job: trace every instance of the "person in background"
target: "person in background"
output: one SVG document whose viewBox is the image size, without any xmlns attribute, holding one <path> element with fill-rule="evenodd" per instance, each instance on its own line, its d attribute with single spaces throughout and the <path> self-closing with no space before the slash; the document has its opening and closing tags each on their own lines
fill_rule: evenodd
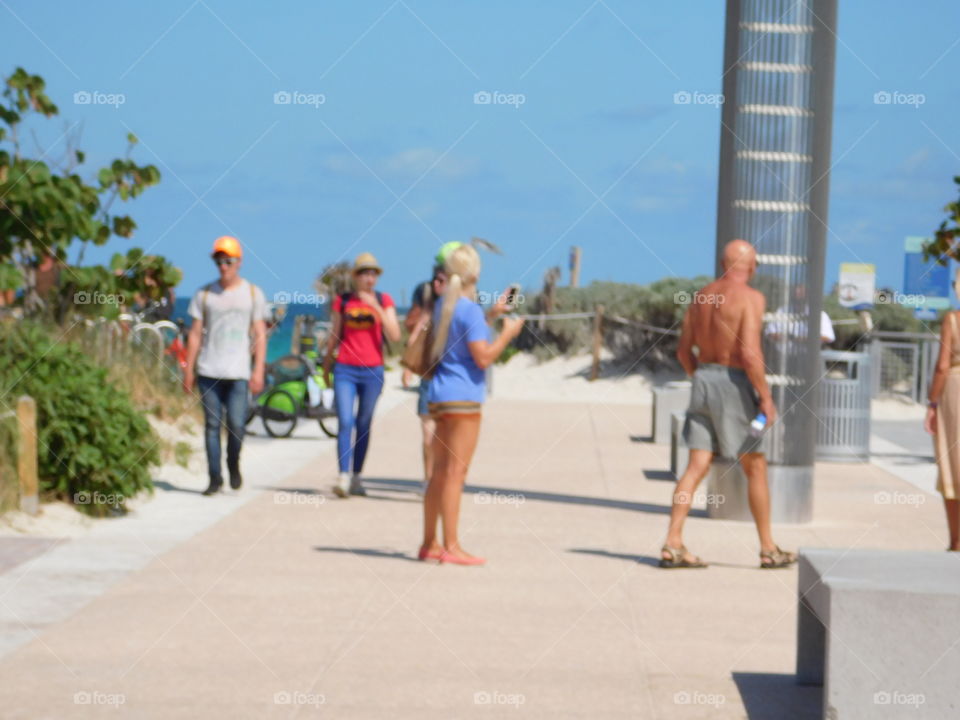
<svg viewBox="0 0 960 720">
<path fill-rule="evenodd" d="M 334 298 L 331 315 L 332 324 L 324 363 L 324 377 L 327 387 L 333 387 L 339 424 L 338 441 L 338 457 L 339 475 L 332 491 L 341 498 L 353 495 L 365 495 L 361 475 L 368 450 L 373 414 L 384 385 L 384 336 L 393 343 L 400 340 L 401 332 L 394 302 L 390 296 L 374 289 L 383 271 L 372 254 L 363 252 L 355 261 L 352 277 L 355 290 Z"/>
<path fill-rule="evenodd" d="M 934 376 L 929 389 L 929 403 L 924 425 L 927 432 L 933 436 L 938 470 L 937 490 L 943 495 L 949 535 L 948 551 L 960 552 L 960 448 L 958 444 L 960 440 L 960 324 L 957 311 L 950 311 L 944 318 L 942 323 L 940 352 Z M 960 271 L 954 281 L 954 289 L 960 292 Z"/>
<path fill-rule="evenodd" d="M 786 336 L 791 340 L 801 342 L 807 338 L 808 333 L 807 320 L 800 318 L 797 314 L 790 318 L 790 309 L 785 305 L 778 308 L 773 320 L 767 324 L 764 330 L 764 335 L 773 340 L 778 340 Z M 836 340 L 835 330 L 828 314 L 822 310 L 820 314 L 820 334 L 821 346 L 828 346 L 833 344 Z M 806 301 L 806 285 L 796 285 L 794 292 L 798 305 L 802 302 L 803 314 L 809 317 L 810 309 Z"/>
<path fill-rule="evenodd" d="M 418 559 L 465 565 L 483 565 L 485 560 L 467 553 L 461 546 L 458 531 L 461 497 L 480 430 L 482 404 L 485 398 L 485 369 L 492 365 L 522 329 L 523 321 L 517 318 L 504 318 L 501 335 L 491 343 L 491 332 L 483 311 L 476 299 L 481 263 L 477 252 L 471 245 L 462 245 L 448 255 L 445 264 L 447 283 L 444 293 L 433 312 L 435 332 L 430 355 L 436 369 L 429 388 L 429 408 L 437 423 L 433 451 L 434 467 L 424 500 L 424 533 Z M 493 317 L 502 315 L 509 310 L 504 298 L 490 311 Z M 443 545 L 437 541 L 437 520 L 443 520 Z"/>
<path fill-rule="evenodd" d="M 221 428 L 225 417 L 228 434 L 227 445 L 227 464 L 231 488 L 238 489 L 242 486 L 240 454 L 245 429 L 248 390 L 256 395 L 263 389 L 266 346 L 265 334 L 266 302 L 262 290 L 238 276 L 242 260 L 242 248 L 236 238 L 224 235 L 214 242 L 212 258 L 219 271 L 219 279 L 201 288 L 192 298 L 187 312 L 193 321 L 188 335 L 183 384 L 186 391 L 191 392 L 196 378 L 205 418 L 205 442 L 210 484 L 203 494 L 209 496 L 219 492 L 223 484 L 221 460 Z M 251 338 L 253 360 L 251 369 Z"/>
<path fill-rule="evenodd" d="M 413 293 L 412 306 L 405 320 L 405 327 L 410 334 L 420 325 L 426 325 L 432 317 L 437 298 L 443 295 L 446 285 L 446 278 L 444 263 L 448 255 L 464 243 L 458 242 L 451 242 L 444 245 L 436 256 L 432 279 L 419 284 Z M 418 414 L 421 420 L 424 479 L 420 492 L 425 492 L 432 474 L 433 466 L 433 445 L 435 437 L 436 423 L 429 410 L 428 396 L 430 384 L 430 378 L 421 378 L 418 393 Z"/>
</svg>

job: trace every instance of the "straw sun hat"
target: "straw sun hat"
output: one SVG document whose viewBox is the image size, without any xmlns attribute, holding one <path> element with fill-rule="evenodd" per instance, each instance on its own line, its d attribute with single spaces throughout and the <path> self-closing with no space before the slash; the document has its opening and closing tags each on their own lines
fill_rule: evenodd
<svg viewBox="0 0 960 720">
<path fill-rule="evenodd" d="M 359 255 L 354 262 L 353 274 L 356 274 L 362 271 L 371 269 L 377 272 L 378 275 L 383 273 L 383 269 L 379 265 L 374 255 L 370 253 L 366 252 Z"/>
</svg>

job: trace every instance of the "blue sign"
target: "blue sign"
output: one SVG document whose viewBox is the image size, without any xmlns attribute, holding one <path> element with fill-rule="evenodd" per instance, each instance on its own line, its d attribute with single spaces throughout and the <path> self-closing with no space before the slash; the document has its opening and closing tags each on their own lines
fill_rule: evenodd
<svg viewBox="0 0 960 720">
<path fill-rule="evenodd" d="M 927 238 L 919 237 L 907 237 L 905 246 L 906 252 L 905 261 L 904 294 L 910 296 L 920 296 L 926 298 L 925 302 L 910 303 L 917 305 L 923 305 L 928 309 L 944 308 L 950 306 L 950 266 L 940 266 L 934 259 L 924 263 L 922 247 Z"/>
<path fill-rule="evenodd" d="M 930 307 L 919 307 L 914 310 L 914 315 L 917 320 L 928 322 L 936 321 L 938 316 L 937 309 Z"/>
</svg>

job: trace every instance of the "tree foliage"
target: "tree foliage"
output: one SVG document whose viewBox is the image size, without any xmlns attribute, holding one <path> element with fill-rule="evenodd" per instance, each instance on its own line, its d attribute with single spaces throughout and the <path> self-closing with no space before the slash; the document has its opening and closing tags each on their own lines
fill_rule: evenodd
<svg viewBox="0 0 960 720">
<path fill-rule="evenodd" d="M 129 215 L 111 213 L 114 200 L 129 201 L 160 181 L 160 171 L 153 165 L 139 165 L 129 157 L 138 140 L 132 133 L 128 135 L 127 154 L 101 169 L 89 183 L 75 170 L 85 162 L 85 155 L 68 140 L 67 153 L 58 167 L 47 164 L 45 151 L 36 159 L 23 154 L 22 139 L 30 114 L 51 118 L 60 112 L 46 93 L 44 79 L 19 68 L 5 80 L 0 102 L 0 289 L 24 289 L 24 303 L 28 311 L 42 310 L 50 301 L 36 294 L 36 268 L 44 261 L 52 261 L 61 271 L 56 303 L 62 312 L 78 292 L 96 291 L 115 296 L 125 292 L 162 293 L 180 281 L 180 273 L 160 256 L 148 256 L 136 248 L 124 255 L 115 255 L 112 269 L 100 266 L 82 267 L 83 250 L 91 244 L 102 246 L 114 236 L 131 239 L 138 225 Z M 74 267 L 69 264 L 68 250 L 76 241 L 82 245 Z M 150 270 L 138 266 L 149 259 Z M 81 308 L 89 314 L 91 306 Z"/>
<path fill-rule="evenodd" d="M 960 244 L 956 241 L 960 233 L 960 197 L 958 200 L 950 203 L 944 208 L 948 215 L 935 232 L 933 240 L 924 245 L 924 260 L 935 258 L 939 264 L 946 265 L 949 258 L 960 260 Z M 960 176 L 955 176 L 954 181 L 960 194 Z"/>
<path fill-rule="evenodd" d="M 332 298 L 353 290 L 353 265 L 345 261 L 329 265 L 323 268 L 315 281 L 314 286 L 318 293 Z"/>
</svg>

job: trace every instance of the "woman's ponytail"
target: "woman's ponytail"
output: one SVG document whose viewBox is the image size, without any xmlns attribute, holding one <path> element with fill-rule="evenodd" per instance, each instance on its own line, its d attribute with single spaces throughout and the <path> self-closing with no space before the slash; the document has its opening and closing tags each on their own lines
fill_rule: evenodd
<svg viewBox="0 0 960 720">
<path fill-rule="evenodd" d="M 433 343 L 430 353 L 430 364 L 432 365 L 438 362 L 449 338 L 449 332 L 452 321 L 453 314 L 462 291 L 463 281 L 459 274 L 451 274 L 448 278 L 446 287 L 443 296 L 440 322 L 434 334 Z"/>
<path fill-rule="evenodd" d="M 479 255 L 471 245 L 462 245 L 451 253 L 445 263 L 445 270 L 448 277 L 447 285 L 443 294 L 441 316 L 439 324 L 435 330 L 433 344 L 430 353 L 430 364 L 434 365 L 440 360 L 449 338 L 449 333 L 455 308 L 466 286 L 475 286 L 478 280 L 481 267 Z"/>
</svg>

